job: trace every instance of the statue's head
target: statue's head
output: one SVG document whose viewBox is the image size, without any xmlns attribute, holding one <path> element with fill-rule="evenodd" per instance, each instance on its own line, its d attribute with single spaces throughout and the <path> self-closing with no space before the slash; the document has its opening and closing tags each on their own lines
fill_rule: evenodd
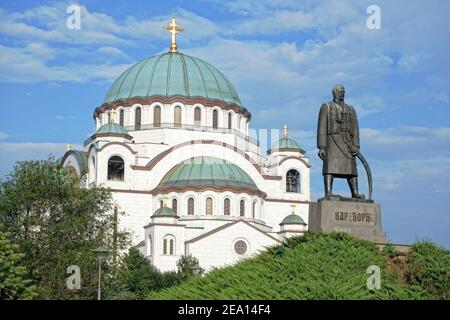
<svg viewBox="0 0 450 320">
<path fill-rule="evenodd" d="M 332 89 L 332 91 L 334 100 L 343 102 L 344 101 L 345 93 L 345 89 L 343 85 L 339 84 Z"/>
</svg>

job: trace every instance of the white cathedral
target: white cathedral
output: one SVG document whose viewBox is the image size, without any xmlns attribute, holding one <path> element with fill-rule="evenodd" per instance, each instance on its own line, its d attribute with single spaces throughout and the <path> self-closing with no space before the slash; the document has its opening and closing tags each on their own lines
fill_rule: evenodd
<svg viewBox="0 0 450 320">
<path fill-rule="evenodd" d="M 97 132 L 84 142 L 84 150 L 68 150 L 61 159 L 62 165 L 72 169 L 86 182 L 86 187 L 103 186 L 111 190 L 115 204 L 114 213 L 120 212 L 118 226 L 132 232 L 134 245 L 161 271 L 176 270 L 176 263 L 180 256 L 189 254 L 197 258 L 201 267 L 207 270 L 232 264 L 242 259 L 253 255 L 266 247 L 278 244 L 288 237 L 303 234 L 307 229 L 310 194 L 310 165 L 305 153 L 295 141 L 289 138 L 285 126 L 283 137 L 274 143 L 265 156 L 261 152 L 258 142 L 249 135 L 251 113 L 244 107 L 230 81 L 217 69 L 203 60 L 178 52 L 174 35 L 183 30 L 172 18 L 172 23 L 164 27 L 172 33 L 172 41 L 169 52 L 142 60 L 129 68 L 113 83 L 101 105 L 95 109 L 93 116 Z"/>
</svg>

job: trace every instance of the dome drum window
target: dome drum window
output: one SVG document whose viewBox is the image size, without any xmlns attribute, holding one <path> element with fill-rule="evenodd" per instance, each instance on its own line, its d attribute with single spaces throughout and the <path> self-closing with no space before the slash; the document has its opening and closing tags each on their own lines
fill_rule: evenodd
<svg viewBox="0 0 450 320">
<path fill-rule="evenodd" d="M 141 109 L 139 106 L 137 109 L 136 107 L 135 114 L 135 128 L 134 128 L 136 131 L 141 130 Z"/>
</svg>

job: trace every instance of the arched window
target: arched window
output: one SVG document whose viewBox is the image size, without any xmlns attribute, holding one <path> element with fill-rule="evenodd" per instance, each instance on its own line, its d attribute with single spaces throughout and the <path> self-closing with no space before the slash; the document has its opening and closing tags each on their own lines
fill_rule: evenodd
<svg viewBox="0 0 450 320">
<path fill-rule="evenodd" d="M 213 201 L 211 197 L 207 197 L 209 198 L 206 198 L 206 205 L 205 212 L 206 210 L 206 215 L 212 215 L 213 213 Z"/>
<path fill-rule="evenodd" d="M 252 209 L 252 218 L 255 219 L 256 213 L 256 202 L 253 202 Z"/>
<path fill-rule="evenodd" d="M 300 193 L 300 175 L 298 171 L 294 169 L 292 169 L 288 171 L 286 175 L 286 192 L 291 192 Z"/>
<path fill-rule="evenodd" d="M 231 199 L 228 198 L 224 199 L 224 215 L 230 215 L 230 200 Z"/>
<path fill-rule="evenodd" d="M 177 212 L 177 201 L 178 200 L 174 199 L 172 201 L 172 209 L 176 214 Z"/>
<path fill-rule="evenodd" d="M 148 236 L 147 249 L 147 256 L 152 256 L 152 239 L 150 235 Z"/>
<path fill-rule="evenodd" d="M 122 158 L 118 156 L 114 156 L 109 159 L 108 163 L 108 167 L 107 176 L 108 180 L 123 181 L 124 179 L 124 162 Z"/>
<path fill-rule="evenodd" d="M 215 108 L 215 110 L 213 110 L 212 120 L 213 124 L 213 128 L 216 128 L 214 129 L 218 128 L 218 112 Z"/>
<path fill-rule="evenodd" d="M 245 216 L 245 202 L 244 200 L 240 200 L 240 216 Z"/>
<path fill-rule="evenodd" d="M 111 116 L 111 112 L 106 113 L 108 114 L 108 118 L 107 116 L 108 120 L 108 123 L 111 123 L 111 119 L 112 121 Z"/>
<path fill-rule="evenodd" d="M 161 201 L 160 199 L 160 208 L 162 208 L 164 204 L 162 199 Z"/>
<path fill-rule="evenodd" d="M 163 254 L 166 255 L 174 255 L 175 253 L 175 238 L 171 235 L 166 235 L 163 240 Z"/>
<path fill-rule="evenodd" d="M 188 199 L 188 215 L 194 215 L 194 197 L 193 199 L 192 197 Z"/>
<path fill-rule="evenodd" d="M 174 127 L 181 127 L 181 107 L 177 106 L 174 109 Z"/>
<path fill-rule="evenodd" d="M 196 107 L 194 110 L 194 123 L 196 127 L 200 127 L 201 125 L 201 111 L 200 107 Z"/>
<path fill-rule="evenodd" d="M 141 109 L 139 106 L 137 109 L 136 107 L 135 114 L 135 130 L 140 130 L 141 128 Z"/>
<path fill-rule="evenodd" d="M 228 129 L 232 129 L 232 113 L 230 113 L 232 112 L 228 113 Z"/>
<path fill-rule="evenodd" d="M 153 110 L 153 126 L 156 127 L 160 127 L 161 125 L 161 107 L 159 106 L 155 106 Z"/>
<path fill-rule="evenodd" d="M 167 251 L 168 240 L 169 239 L 165 238 L 163 240 L 163 254 L 166 255 L 167 255 L 168 249 Z"/>
<path fill-rule="evenodd" d="M 174 239 L 170 239 L 169 242 L 169 255 L 174 255 Z"/>
<path fill-rule="evenodd" d="M 119 124 L 122 126 L 124 126 L 124 111 L 122 108 L 119 113 Z"/>
</svg>

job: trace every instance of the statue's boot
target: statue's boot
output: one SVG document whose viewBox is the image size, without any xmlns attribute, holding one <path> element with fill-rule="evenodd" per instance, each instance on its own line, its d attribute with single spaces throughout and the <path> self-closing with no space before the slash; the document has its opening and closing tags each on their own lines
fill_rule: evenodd
<svg viewBox="0 0 450 320">
<path fill-rule="evenodd" d="M 358 184 L 357 177 L 350 177 L 352 178 L 348 178 L 348 183 L 351 190 L 352 198 L 361 199 L 365 199 L 365 195 L 363 194 L 358 193 Z"/>
</svg>

